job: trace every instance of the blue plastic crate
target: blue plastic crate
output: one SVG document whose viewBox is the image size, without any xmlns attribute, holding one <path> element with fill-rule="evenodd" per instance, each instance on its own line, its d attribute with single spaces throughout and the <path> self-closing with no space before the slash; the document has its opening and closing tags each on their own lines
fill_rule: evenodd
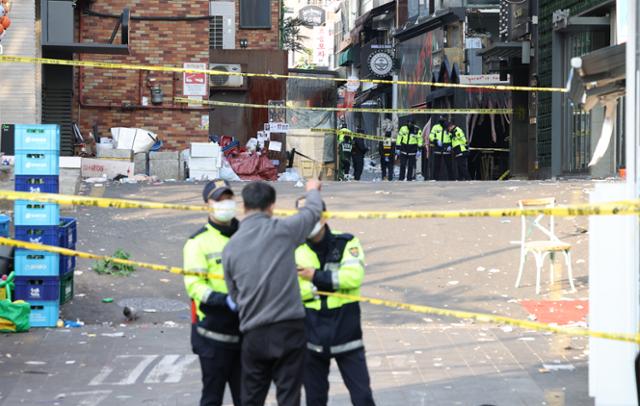
<svg viewBox="0 0 640 406">
<path fill-rule="evenodd" d="M 58 227 L 59 241 L 59 246 L 65 248 L 75 249 L 75 245 L 77 241 L 77 222 L 75 218 L 65 217 L 60 217 L 60 226 Z"/>
<path fill-rule="evenodd" d="M 61 281 L 59 277 L 55 277 L 31 276 L 27 277 L 23 276 L 16 276 L 14 282 L 15 286 L 14 291 L 14 299 L 30 302 L 34 300 L 43 300 L 47 301 L 60 299 L 60 289 Z"/>
<path fill-rule="evenodd" d="M 15 190 L 17 191 L 35 193 L 59 193 L 59 176 L 55 175 L 15 175 Z"/>
<path fill-rule="evenodd" d="M 14 264 L 15 272 L 16 276 L 51 276 L 56 277 L 60 274 L 59 269 L 60 263 L 59 254 L 51 253 L 43 251 L 36 251 L 21 249 L 16 249 L 15 253 Z"/>
<path fill-rule="evenodd" d="M 14 131 L 15 153 L 25 150 L 55 151 L 59 151 L 60 147 L 60 126 L 56 124 L 32 124 L 34 125 L 15 124 Z"/>
<path fill-rule="evenodd" d="M 17 240 L 46 245 L 58 246 L 60 241 L 58 229 L 58 226 L 15 226 L 15 239 Z"/>
<path fill-rule="evenodd" d="M 61 247 L 75 250 L 77 239 L 77 223 L 76 218 L 62 217 L 58 228 L 59 242 L 59 246 Z M 75 270 L 76 264 L 76 257 L 60 255 L 60 275 L 65 275 Z"/>
<path fill-rule="evenodd" d="M 9 216 L 0 214 L 0 237 L 4 237 L 8 239 L 9 235 L 10 218 Z"/>
<path fill-rule="evenodd" d="M 60 221 L 59 206 L 54 203 L 46 203 L 21 200 L 17 200 L 14 205 L 14 224 L 18 226 L 29 226 L 33 225 L 42 226 L 47 225 L 58 226 Z"/>
<path fill-rule="evenodd" d="M 59 300 L 43 301 L 29 301 L 31 307 L 30 322 L 31 327 L 55 327 L 57 323 L 59 315 Z"/>
<path fill-rule="evenodd" d="M 32 151 L 16 151 L 15 156 L 15 175 L 59 175 L 59 151 Z"/>
</svg>

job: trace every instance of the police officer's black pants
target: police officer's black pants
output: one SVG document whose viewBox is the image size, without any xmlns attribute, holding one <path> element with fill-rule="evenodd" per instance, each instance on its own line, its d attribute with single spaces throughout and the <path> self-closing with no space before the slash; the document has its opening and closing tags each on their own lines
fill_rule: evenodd
<svg viewBox="0 0 640 406">
<path fill-rule="evenodd" d="M 341 169 L 345 180 L 348 174 L 349 176 L 350 170 L 351 161 L 351 157 L 350 155 L 346 155 L 342 157 L 341 162 Z"/>
<path fill-rule="evenodd" d="M 467 154 L 463 153 L 455 157 L 456 168 L 457 172 L 457 180 L 463 181 L 466 180 L 471 180 L 471 177 L 469 173 L 468 164 L 468 158 Z"/>
<path fill-rule="evenodd" d="M 400 153 L 400 171 L 399 180 L 401 181 L 405 180 L 405 177 L 408 181 L 412 181 L 415 179 L 416 159 L 416 155 L 412 154 Z"/>
<path fill-rule="evenodd" d="M 381 157 L 382 178 L 391 181 L 393 180 L 394 172 L 394 158 L 393 156 L 387 157 Z"/>
<path fill-rule="evenodd" d="M 453 170 L 452 159 L 450 154 L 439 154 L 435 153 L 434 156 L 434 180 L 453 180 Z M 443 163 L 446 169 L 446 172 L 443 177 Z"/>
<path fill-rule="evenodd" d="M 354 171 L 354 179 L 358 181 L 360 180 L 363 171 L 364 165 L 364 155 L 357 154 L 353 154 L 352 156 Z"/>
<path fill-rule="evenodd" d="M 350 394 L 351 402 L 354 406 L 371 406 L 375 405 L 370 385 L 370 380 L 367 367 L 364 348 L 334 356 L 341 374 L 343 380 Z M 330 358 L 311 351 L 307 351 L 307 357 L 305 361 L 304 380 L 306 402 L 307 406 L 326 406 L 328 402 L 329 384 L 328 380 L 330 365 Z"/>
<path fill-rule="evenodd" d="M 241 365 L 240 350 L 220 349 L 216 349 L 212 357 L 199 357 L 202 373 L 202 380 L 203 386 L 200 406 L 218 406 L 222 405 L 223 401 L 225 386 L 228 383 L 232 397 L 235 406 L 241 405 Z"/>
<path fill-rule="evenodd" d="M 306 351 L 306 337 L 303 319 L 281 322 L 259 327 L 244 334 L 242 345 L 242 406 L 263 406 L 272 380 L 275 384 L 277 402 L 279 406 L 300 406 L 301 388 L 303 382 L 304 360 Z"/>
<path fill-rule="evenodd" d="M 422 175 L 424 180 L 428 180 L 430 176 L 431 175 L 429 170 L 430 168 L 429 161 L 429 157 L 427 152 L 427 148 L 423 147 L 422 149 L 421 164 L 421 169 Z"/>
</svg>

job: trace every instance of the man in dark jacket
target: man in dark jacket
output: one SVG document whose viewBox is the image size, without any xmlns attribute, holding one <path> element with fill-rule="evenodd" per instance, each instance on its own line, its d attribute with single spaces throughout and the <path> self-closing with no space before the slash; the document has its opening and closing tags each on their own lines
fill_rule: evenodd
<svg viewBox="0 0 640 406">
<path fill-rule="evenodd" d="M 319 224 L 322 211 L 322 201 L 320 195 L 320 181 L 308 180 L 306 187 L 306 205 L 295 215 L 284 218 L 272 218 L 276 199 L 276 190 L 265 182 L 253 182 L 245 186 L 242 193 L 246 217 L 223 251 L 222 259 L 225 279 L 231 299 L 238 305 L 240 323 L 240 330 L 243 335 L 242 348 L 242 406 L 263 406 L 271 383 L 275 383 L 277 390 L 277 401 L 280 406 L 300 405 L 301 390 L 306 342 L 304 323 L 305 313 L 299 290 L 294 252 L 306 239 Z"/>
<path fill-rule="evenodd" d="M 354 169 L 354 179 L 357 181 L 360 181 L 364 166 L 364 159 L 365 155 L 368 150 L 365 143 L 364 139 L 356 137 L 355 136 L 353 144 L 352 157 Z M 358 133 L 362 133 L 362 130 L 358 128 Z"/>
</svg>

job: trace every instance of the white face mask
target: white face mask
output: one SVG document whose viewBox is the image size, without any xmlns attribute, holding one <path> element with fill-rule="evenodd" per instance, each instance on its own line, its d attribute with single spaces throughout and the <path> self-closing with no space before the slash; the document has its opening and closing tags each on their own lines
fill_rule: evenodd
<svg viewBox="0 0 640 406">
<path fill-rule="evenodd" d="M 313 229 L 308 236 L 308 239 L 311 239 L 318 235 L 321 230 L 322 230 L 323 226 L 323 225 L 320 220 L 315 225 Z"/>
<path fill-rule="evenodd" d="M 217 220 L 225 223 L 231 221 L 235 217 L 236 213 L 236 202 L 233 200 L 222 200 L 224 201 L 214 202 L 209 205 L 213 210 L 212 217 Z"/>
</svg>

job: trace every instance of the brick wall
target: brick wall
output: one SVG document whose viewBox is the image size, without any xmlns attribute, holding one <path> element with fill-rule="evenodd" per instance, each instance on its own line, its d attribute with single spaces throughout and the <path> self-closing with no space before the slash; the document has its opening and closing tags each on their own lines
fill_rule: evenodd
<svg viewBox="0 0 640 406">
<path fill-rule="evenodd" d="M 160 135 L 166 148 L 175 150 L 188 147 L 190 142 L 206 140 L 209 131 L 200 128 L 201 116 L 208 115 L 208 110 L 185 111 L 172 104 L 173 92 L 177 96 L 182 96 L 182 74 L 159 72 L 132 71 L 85 68 L 76 70 L 75 76 L 73 117 L 80 124 L 81 132 L 86 133 L 96 124 L 102 137 L 109 134 L 109 128 L 119 126 L 145 128 Z M 129 56 L 109 55 L 81 55 L 82 60 L 109 61 L 123 63 L 180 66 L 185 62 L 196 62 L 207 63 L 209 59 L 208 34 L 208 20 L 186 21 L 145 21 L 131 20 L 129 41 L 131 52 Z M 91 7 L 94 12 L 117 14 L 126 6 L 130 7 L 132 16 L 207 16 L 209 12 L 209 0 L 186 1 L 180 0 L 113 0 L 109 2 L 94 2 Z M 115 19 L 83 15 L 78 17 L 78 39 L 84 42 L 107 42 L 116 23 Z M 147 85 L 151 78 L 161 85 L 164 94 L 163 109 L 141 108 L 141 96 L 148 96 L 150 105 L 150 91 Z M 119 33 L 114 42 L 120 42 Z"/>
<path fill-rule="evenodd" d="M 240 49 L 240 39 L 248 39 L 248 49 L 268 49 L 272 50 L 279 49 L 280 31 L 280 2 L 285 0 L 271 0 L 271 29 L 240 29 L 240 18 L 238 1 L 236 4 L 236 48 Z M 244 1 L 252 1 L 250 0 L 241 0 Z"/>
</svg>

